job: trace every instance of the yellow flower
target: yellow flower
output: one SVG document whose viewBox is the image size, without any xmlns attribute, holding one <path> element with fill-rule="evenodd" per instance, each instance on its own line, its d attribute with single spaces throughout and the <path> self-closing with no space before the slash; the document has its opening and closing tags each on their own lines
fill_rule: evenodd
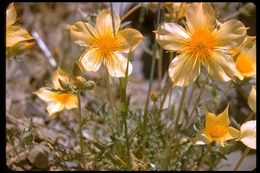
<svg viewBox="0 0 260 173">
<path fill-rule="evenodd" d="M 252 86 L 251 90 L 248 97 L 248 104 L 252 111 L 253 110 L 256 114 L 256 90 L 255 86 Z"/>
<path fill-rule="evenodd" d="M 32 36 L 23 28 L 14 24 L 17 16 L 15 8 L 12 2 L 8 7 L 6 11 L 6 45 L 7 55 L 9 56 L 13 56 L 21 54 L 21 53 L 27 49 L 32 47 L 34 43 L 34 40 Z"/>
<path fill-rule="evenodd" d="M 256 40 L 256 37 L 254 36 L 246 36 L 246 37 L 242 43 L 235 47 L 231 50 L 231 55 L 235 61 L 237 59 L 237 55 L 241 52 L 241 50 L 245 48 L 249 49 L 252 48 L 252 47 L 254 44 Z"/>
<path fill-rule="evenodd" d="M 250 41 L 248 41 L 242 46 L 244 47 L 240 48 L 240 53 L 239 53 L 235 63 L 237 71 L 235 75 L 241 80 L 243 80 L 245 76 L 246 77 L 252 77 L 256 78 L 256 43 L 257 42 L 253 41 L 253 45 Z M 251 44 L 251 48 L 250 46 Z"/>
<path fill-rule="evenodd" d="M 33 93 L 35 94 L 43 100 L 48 103 L 47 112 L 48 110 L 49 115 L 52 115 L 63 110 L 64 108 L 69 109 L 78 108 L 78 100 L 76 95 L 68 93 L 59 93 L 53 92 L 44 87 L 42 88 L 40 88 L 37 92 Z M 73 80 L 61 69 L 59 68 L 53 73 L 52 80 L 54 87 L 54 89 L 63 89 L 61 85 L 60 84 L 59 80 L 64 81 L 68 83 L 69 83 Z"/>
<path fill-rule="evenodd" d="M 227 106 L 227 108 L 222 113 L 217 116 L 214 114 L 206 111 L 206 115 L 205 126 L 204 130 L 198 133 L 197 138 L 196 144 L 208 144 L 214 141 L 221 145 L 223 148 L 224 146 L 224 141 L 225 141 L 239 137 L 240 132 L 236 129 L 230 126 L 230 123 L 228 113 L 228 108 L 230 106 Z"/>
<path fill-rule="evenodd" d="M 240 137 L 237 139 L 239 140 L 243 143 L 250 148 L 255 149 L 256 149 L 256 120 L 250 120 L 252 121 L 248 121 L 242 124 L 240 128 Z"/>
<path fill-rule="evenodd" d="M 209 3 L 192 3 L 187 6 L 185 15 L 186 19 L 186 30 L 178 24 L 174 23 L 165 23 L 161 24 L 156 32 L 155 30 L 157 43 L 167 51 L 176 51 L 178 55 L 174 58 L 170 64 L 168 71 L 174 86 L 186 86 L 195 81 L 199 74 L 201 69 L 201 64 L 213 78 L 220 81 L 226 81 L 230 80 L 230 77 L 234 75 L 235 71 L 234 62 L 230 54 L 231 49 L 241 43 L 244 39 L 246 35 L 246 29 L 243 23 L 237 20 L 230 20 L 222 24 L 218 24 L 215 17 L 215 13 L 212 7 Z"/>
<path fill-rule="evenodd" d="M 80 46 L 86 47 L 86 49 L 83 53 L 79 59 L 79 66 L 83 72 L 90 71 L 98 71 L 102 63 L 105 65 L 111 77 L 124 77 L 127 64 L 126 52 L 128 54 L 130 50 L 134 50 L 136 48 L 143 38 L 142 34 L 138 31 L 134 29 L 128 28 L 119 31 L 120 25 L 121 23 L 119 15 L 113 12 L 114 20 L 114 32 L 113 27 L 111 13 L 111 9 L 107 9 L 102 11 L 97 15 L 96 22 L 96 28 L 92 27 L 90 24 L 82 22 L 77 22 L 73 25 L 69 26 L 69 30 L 71 38 L 74 42 Z M 132 71 L 132 66 L 129 62 L 128 73 L 129 75 Z"/>
</svg>

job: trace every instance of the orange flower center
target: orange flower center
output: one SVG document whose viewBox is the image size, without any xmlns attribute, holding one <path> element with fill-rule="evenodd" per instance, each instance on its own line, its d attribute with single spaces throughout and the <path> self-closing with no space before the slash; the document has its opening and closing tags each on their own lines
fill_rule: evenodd
<svg viewBox="0 0 260 173">
<path fill-rule="evenodd" d="M 103 57 L 108 57 L 112 54 L 115 49 L 115 38 L 113 36 L 107 35 L 103 35 L 105 36 L 102 36 L 96 39 L 96 41 L 94 45 L 98 50 L 100 56 Z"/>
<path fill-rule="evenodd" d="M 216 45 L 216 40 L 211 31 L 210 31 L 206 29 L 202 29 L 198 28 L 192 34 L 190 39 L 188 40 L 187 41 L 187 46 L 189 54 L 197 58 L 208 58 L 211 56 L 211 52 L 212 52 Z"/>
<path fill-rule="evenodd" d="M 58 94 L 58 92 L 54 97 L 54 98 L 56 101 L 61 103 L 64 104 L 68 101 L 69 98 L 70 100 L 71 94 L 65 94 L 67 93 L 62 94 Z"/>
<path fill-rule="evenodd" d="M 253 61 L 250 59 L 242 55 L 240 55 L 237 60 L 236 63 L 236 68 L 242 73 L 248 73 L 252 71 L 253 71 Z"/>
<path fill-rule="evenodd" d="M 216 124 L 218 125 L 213 126 L 208 129 L 209 136 L 212 138 L 220 138 L 226 135 L 228 131 L 228 128 L 227 128 L 220 124 Z"/>
</svg>

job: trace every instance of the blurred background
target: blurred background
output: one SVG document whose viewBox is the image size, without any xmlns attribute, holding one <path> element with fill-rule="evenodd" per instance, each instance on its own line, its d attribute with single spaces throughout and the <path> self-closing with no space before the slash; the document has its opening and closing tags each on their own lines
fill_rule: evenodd
<svg viewBox="0 0 260 173">
<path fill-rule="evenodd" d="M 42 146 L 39 146 L 34 152 L 30 147 L 16 152 L 12 150 L 11 138 L 21 134 L 23 130 L 29 127 L 31 121 L 38 126 L 39 137 L 35 139 L 39 144 L 48 140 L 60 142 L 67 146 L 76 147 L 76 143 L 63 132 L 69 128 L 73 129 L 78 126 L 73 111 L 63 111 L 57 116 L 49 117 L 46 110 L 47 104 L 31 93 L 36 91 L 50 82 L 52 73 L 58 65 L 67 72 L 71 73 L 75 62 L 84 50 L 73 42 L 71 40 L 66 25 L 71 25 L 78 21 L 85 21 L 95 26 L 95 17 L 102 10 L 110 7 L 110 3 L 14 3 L 17 13 L 17 19 L 16 23 L 27 29 L 37 42 L 34 47 L 19 56 L 17 61 L 11 60 L 6 60 L 6 116 L 7 140 L 6 151 L 7 165 L 16 170 L 33 170 L 37 169 L 54 170 L 49 161 L 52 156 L 50 151 Z M 143 3 L 141 7 L 127 17 L 123 24 L 127 27 L 135 28 L 143 34 L 144 38 L 141 44 L 136 50 L 133 57 L 133 72 L 130 77 L 127 92 L 131 95 L 130 106 L 131 109 L 142 110 L 147 96 L 149 75 L 150 75 L 152 56 L 152 47 L 154 40 L 154 33 L 158 7 L 158 3 Z M 219 21 L 225 21 L 232 18 L 238 19 L 242 21 L 248 29 L 248 35 L 252 36 L 256 36 L 256 6 L 252 3 L 213 3 Z M 250 111 L 245 98 L 233 87 L 221 104 L 222 110 L 229 101 L 231 104 L 231 114 L 236 118 L 237 122 L 243 122 L 247 117 Z M 105 84 L 101 83 L 96 89 L 84 94 L 83 104 L 94 109 L 105 102 L 104 98 L 106 95 Z M 221 161 L 217 169 L 220 170 L 230 170 L 241 156 L 242 149 L 234 152 L 227 156 L 228 160 Z M 240 168 L 240 170 L 250 170 L 255 168 L 256 164 L 256 154 L 252 149 Z M 131 9 L 137 5 L 137 3 L 113 3 L 113 8 L 121 17 Z M 162 68 L 164 79 L 169 63 L 169 53 L 163 52 L 162 61 Z M 158 74 L 158 59 L 155 66 L 153 89 L 159 93 Z M 165 103 L 169 103 L 168 99 L 179 100 L 181 88 L 174 88 L 176 94 L 171 97 L 167 96 Z M 105 77 L 103 67 L 99 72 L 87 74 L 92 78 Z M 40 164 L 38 161 L 37 149 L 46 151 Z M 212 96 L 210 89 L 202 95 L 206 99 Z M 245 85 L 241 89 L 248 95 L 250 86 Z M 93 127 L 98 124 L 102 126 L 103 134 L 106 130 L 104 126 L 93 120 Z M 119 98 L 119 88 L 114 88 L 115 97 Z M 227 83 L 220 83 L 217 85 L 221 88 L 227 87 Z M 221 97 L 221 93 L 217 93 L 215 100 Z M 119 82 L 115 79 L 111 79 L 115 85 Z M 28 161 L 27 157 L 36 158 Z M 191 87 L 189 87 L 187 93 L 191 92 Z M 86 139 L 89 134 L 85 132 Z M 169 104 L 165 104 L 165 109 Z"/>
</svg>

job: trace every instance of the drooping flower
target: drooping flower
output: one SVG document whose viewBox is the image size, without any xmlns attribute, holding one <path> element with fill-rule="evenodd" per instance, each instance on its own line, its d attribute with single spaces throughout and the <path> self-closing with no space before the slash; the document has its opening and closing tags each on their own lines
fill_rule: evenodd
<svg viewBox="0 0 260 173">
<path fill-rule="evenodd" d="M 17 25 L 14 25 L 16 21 L 17 14 L 14 6 L 12 2 L 8 7 L 6 11 L 6 53 L 8 57 L 14 56 L 18 55 L 22 53 L 27 49 L 31 48 L 32 47 L 34 43 L 34 39 L 28 32 L 28 31 L 21 27 Z"/>
<path fill-rule="evenodd" d="M 112 20 L 111 9 L 107 9 L 102 11 L 97 15 L 96 22 L 96 28 L 92 27 L 90 24 L 82 22 L 77 22 L 69 27 L 70 36 L 73 41 L 80 46 L 86 47 L 86 49 L 83 53 L 79 59 L 79 66 L 83 72 L 90 71 L 98 71 L 102 63 L 105 65 L 111 77 L 124 77 L 127 64 L 127 59 L 125 53 L 129 53 L 130 49 L 132 52 L 139 44 L 143 38 L 142 34 L 138 31 L 134 29 L 128 28 L 119 31 L 120 25 L 121 23 L 119 15 L 113 12 L 114 22 L 114 29 Z M 130 75 L 132 71 L 132 66 L 129 62 L 128 75 Z"/>
<path fill-rule="evenodd" d="M 253 110 L 256 114 L 256 90 L 255 86 L 252 86 L 251 90 L 248 97 L 248 104 L 252 111 Z"/>
<path fill-rule="evenodd" d="M 215 17 L 215 13 L 212 7 L 209 3 L 192 3 L 187 6 L 185 14 L 186 20 L 186 31 L 183 27 L 176 23 L 164 23 L 155 31 L 158 44 L 168 51 L 174 51 L 178 54 L 171 62 L 168 70 L 170 78 L 172 79 L 174 86 L 186 86 L 195 81 L 199 74 L 200 74 L 201 66 L 205 67 L 208 73 L 215 79 L 221 81 L 228 81 L 234 75 L 235 67 L 234 62 L 230 54 L 231 49 L 243 42 L 246 35 L 246 29 L 243 23 L 237 20 L 230 20 L 219 25 Z"/>
<path fill-rule="evenodd" d="M 64 108 L 69 109 L 78 108 L 78 100 L 76 95 L 75 94 L 67 93 L 59 93 L 50 91 L 48 88 L 44 87 L 42 87 L 36 92 L 33 93 L 35 94 L 43 100 L 48 103 L 47 112 L 48 110 L 49 115 L 52 115 L 63 110 Z M 73 80 L 68 76 L 68 75 L 66 72 L 59 68 L 53 73 L 52 80 L 54 90 L 55 89 L 64 89 L 61 85 L 59 81 L 59 80 L 62 81 L 69 83 Z"/>
<path fill-rule="evenodd" d="M 226 141 L 232 139 L 238 138 L 240 133 L 239 130 L 236 129 L 230 126 L 230 122 L 228 114 L 228 107 L 230 106 L 227 106 L 225 110 L 220 114 L 217 116 L 214 114 L 206 111 L 206 117 L 205 124 L 205 128 L 197 134 L 196 144 L 208 144 L 214 141 L 224 147 L 224 141 Z"/>
<path fill-rule="evenodd" d="M 252 77 L 256 78 L 256 44 L 254 40 L 253 43 L 248 41 L 246 41 L 251 39 L 247 39 L 245 42 L 240 49 L 240 51 L 236 59 L 235 63 L 237 71 L 235 75 L 241 80 L 245 79 L 243 78 L 246 77 Z"/>
<path fill-rule="evenodd" d="M 248 121 L 242 124 L 240 128 L 240 135 L 238 139 L 239 140 L 244 144 L 250 148 L 252 149 L 256 149 L 256 120 L 250 120 L 252 121 Z"/>
</svg>

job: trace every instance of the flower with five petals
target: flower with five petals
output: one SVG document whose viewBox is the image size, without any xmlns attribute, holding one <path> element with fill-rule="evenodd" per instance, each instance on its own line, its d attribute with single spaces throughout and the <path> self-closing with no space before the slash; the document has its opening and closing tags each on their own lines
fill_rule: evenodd
<svg viewBox="0 0 260 173">
<path fill-rule="evenodd" d="M 70 34 L 71 38 L 74 42 L 80 46 L 86 47 L 86 49 L 80 57 L 79 60 L 79 66 L 83 72 L 90 71 L 98 71 L 102 63 L 105 65 L 111 77 L 124 77 L 127 64 L 126 52 L 128 54 L 130 50 L 133 51 L 140 43 L 143 38 L 142 34 L 138 31 L 134 29 L 126 28 L 120 31 L 120 25 L 121 23 L 119 15 L 113 12 L 114 24 L 114 28 L 112 18 L 111 9 L 107 9 L 102 11 L 97 15 L 96 20 L 96 25 L 94 29 L 90 24 L 83 22 L 79 21 L 68 27 Z M 132 71 L 133 66 L 129 63 L 128 71 L 128 75 L 130 75 Z"/>
</svg>

